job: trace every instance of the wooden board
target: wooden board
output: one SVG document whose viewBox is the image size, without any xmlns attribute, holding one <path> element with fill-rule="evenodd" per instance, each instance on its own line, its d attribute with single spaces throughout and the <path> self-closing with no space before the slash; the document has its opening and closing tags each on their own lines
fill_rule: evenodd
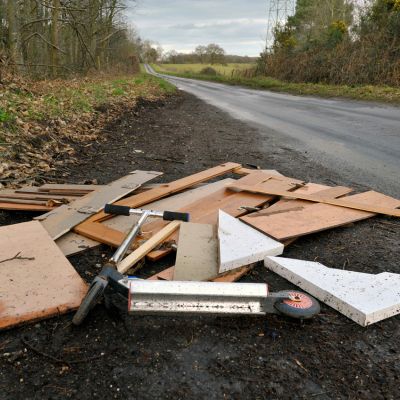
<svg viewBox="0 0 400 400">
<path fill-rule="evenodd" d="M 317 193 L 319 197 L 328 199 L 332 199 L 343 196 L 352 192 L 352 189 L 350 188 L 340 186 L 336 187 L 330 187 L 323 185 L 309 183 L 305 186 L 294 191 L 297 193 L 303 193 L 312 194 Z M 264 215 L 269 215 L 283 212 L 296 210 L 303 209 L 308 206 L 312 206 L 316 204 L 305 200 L 287 199 L 281 199 L 262 212 L 266 214 Z"/>
<path fill-rule="evenodd" d="M 280 171 L 269 169 L 271 170 L 261 169 L 253 169 L 241 167 L 239 168 L 234 170 L 234 173 L 240 175 L 247 175 L 253 173 L 257 171 L 261 171 L 268 174 L 279 176 L 285 176 L 279 172 Z"/>
<path fill-rule="evenodd" d="M 328 229 L 345 225 L 354 222 L 369 218 L 375 215 L 375 214 L 348 208 L 341 207 L 325 204 L 312 204 L 314 205 L 301 206 L 285 212 L 273 213 L 268 213 L 268 209 L 242 217 L 241 220 L 280 241 L 313 233 Z M 373 204 L 378 204 L 389 209 L 399 207 L 400 201 L 376 192 L 372 191 L 346 197 L 346 202 L 351 202 L 368 205 Z"/>
<path fill-rule="evenodd" d="M 66 196 L 57 195 L 53 195 L 49 193 L 45 194 L 37 193 L 4 193 L 4 191 L 0 191 L 0 199 L 8 198 L 13 199 L 36 200 L 42 201 L 57 200 L 61 201 L 63 200 L 68 201 L 72 201 L 76 200 L 76 197 Z"/>
<path fill-rule="evenodd" d="M 143 209 L 150 209 L 160 211 L 176 211 L 181 207 L 214 192 L 221 188 L 226 186 L 230 183 L 234 182 L 234 179 L 227 178 L 210 184 L 205 184 L 201 186 L 151 203 L 143 206 Z M 66 256 L 72 255 L 101 244 L 100 242 L 90 239 L 73 232 L 69 232 L 55 241 Z M 129 216 L 116 216 L 101 223 L 109 227 L 124 233 L 128 232 L 131 227 L 138 221 L 139 217 L 135 215 Z M 149 222 L 155 219 L 149 218 Z"/>
<path fill-rule="evenodd" d="M 216 228 L 212 225 L 187 223 L 181 225 L 180 232 L 180 243 L 177 254 L 173 280 L 178 281 L 206 281 L 218 275 L 218 244 L 216 232 Z"/>
<path fill-rule="evenodd" d="M 156 247 L 175 231 L 178 229 L 181 224 L 181 221 L 172 221 L 148 240 L 142 245 L 130 254 L 123 259 L 118 265 L 118 272 L 124 274 L 138 262 L 146 256 L 150 251 Z"/>
<path fill-rule="evenodd" d="M 224 274 L 221 274 L 214 278 L 210 279 L 210 281 L 215 282 L 235 282 L 241 278 L 253 269 L 256 264 L 251 265 L 242 267 Z M 150 280 L 169 280 L 169 281 L 173 280 L 174 272 L 174 267 L 170 267 L 148 278 Z"/>
<path fill-rule="evenodd" d="M 39 189 L 44 190 L 48 190 L 52 191 L 57 190 L 66 190 L 89 191 L 93 191 L 101 189 L 105 185 L 95 185 L 87 184 L 89 185 L 81 184 L 45 184 L 41 186 L 40 185 Z"/>
<path fill-rule="evenodd" d="M 206 224 L 217 225 L 219 209 L 234 217 L 239 217 L 247 214 L 247 211 L 240 209 L 241 206 L 256 207 L 262 206 L 273 199 L 273 196 L 268 196 L 243 192 L 238 193 L 229 191 L 224 188 L 212 195 L 208 196 L 180 209 L 180 212 L 189 212 L 191 217 L 191 222 Z M 266 175 L 258 171 L 235 182 L 241 182 L 245 181 L 256 184 L 257 182 L 261 182 L 266 179 Z M 292 180 L 279 180 L 271 179 L 275 187 L 290 189 L 297 187 L 297 181 L 294 186 Z M 166 224 L 162 221 L 158 221 L 144 226 L 142 231 L 156 232 Z M 163 257 L 173 250 L 167 248 L 163 250 L 148 254 L 149 260 L 156 261 Z M 174 234 L 166 240 L 178 243 L 179 235 Z"/>
<path fill-rule="evenodd" d="M 232 163 L 226 163 L 218 166 L 178 180 L 160 186 L 142 193 L 132 196 L 120 201 L 116 202 L 117 205 L 123 205 L 136 208 L 168 196 L 175 193 L 182 191 L 195 185 L 211 179 L 228 173 L 241 166 L 240 164 Z M 101 211 L 84 222 L 75 227 L 74 231 L 82 235 L 101 242 L 109 240 L 111 236 L 119 235 L 122 233 L 98 223 L 102 221 L 110 218 L 110 216 Z M 120 235 L 116 246 L 121 243 Z"/>
<path fill-rule="evenodd" d="M 253 193 L 262 193 L 266 194 L 286 197 L 296 199 L 300 199 L 325 204 L 362 211 L 378 214 L 384 214 L 390 216 L 400 217 L 400 210 L 395 210 L 399 206 L 392 208 L 383 206 L 378 203 L 369 202 L 365 203 L 356 201 L 356 199 L 350 200 L 350 198 L 342 199 L 325 199 L 316 195 L 310 195 L 290 192 L 283 190 L 278 190 L 273 186 L 269 187 L 268 185 L 253 185 L 255 186 L 235 184 L 229 187 L 230 189 L 236 191 L 247 191 Z"/>
<path fill-rule="evenodd" d="M 55 244 L 47 232 L 39 222 L 32 221 L 24 223 L 0 227 L 0 270 L 1 274 L 0 287 L 0 329 L 7 328 L 27 322 L 31 322 L 41 319 L 65 313 L 75 309 L 79 306 L 87 290 L 86 285 Z M 25 257 L 31 259 L 15 259 L 3 262 L 3 260 L 12 258 L 19 253 L 19 257 Z"/>
<path fill-rule="evenodd" d="M 23 211 L 42 212 L 46 212 L 54 210 L 56 207 L 44 205 L 21 204 L 3 202 L 0 202 L 0 209 L 14 211 Z"/>
<path fill-rule="evenodd" d="M 159 172 L 147 171 L 135 171 L 130 174 L 122 178 L 107 185 L 102 189 L 98 191 L 94 191 L 68 205 L 64 205 L 51 212 L 36 218 L 41 221 L 42 224 L 46 229 L 54 240 L 62 236 L 75 226 L 87 219 L 92 215 L 102 209 L 106 203 L 111 203 L 132 192 L 144 183 L 161 175 Z"/>
</svg>

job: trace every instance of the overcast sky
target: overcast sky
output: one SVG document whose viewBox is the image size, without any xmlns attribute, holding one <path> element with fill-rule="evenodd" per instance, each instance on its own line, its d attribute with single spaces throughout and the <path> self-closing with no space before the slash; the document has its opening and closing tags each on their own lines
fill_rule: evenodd
<svg viewBox="0 0 400 400">
<path fill-rule="evenodd" d="M 134 24 L 137 28 L 141 37 L 158 42 L 167 51 L 174 49 L 180 52 L 191 52 L 197 45 L 202 44 L 216 43 L 222 46 L 228 54 L 256 56 L 264 49 L 267 26 L 267 0 L 138 0 L 135 8 L 129 11 L 129 22 Z"/>
</svg>

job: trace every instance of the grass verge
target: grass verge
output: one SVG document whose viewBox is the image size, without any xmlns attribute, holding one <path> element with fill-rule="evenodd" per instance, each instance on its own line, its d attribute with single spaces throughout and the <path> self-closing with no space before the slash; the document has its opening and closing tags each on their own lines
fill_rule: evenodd
<svg viewBox="0 0 400 400">
<path fill-rule="evenodd" d="M 160 73 L 192 79 L 197 79 L 233 85 L 245 86 L 250 88 L 268 90 L 276 92 L 283 92 L 298 95 L 310 95 L 324 97 L 328 98 L 341 97 L 350 99 L 390 103 L 400 105 L 400 88 L 395 87 L 366 85 L 354 86 L 305 83 L 294 83 L 282 81 L 269 77 L 259 76 L 251 78 L 247 78 L 235 75 L 225 75 L 221 74 L 215 75 L 205 75 L 195 72 L 172 72 L 163 65 L 152 65 L 155 70 Z"/>
<path fill-rule="evenodd" d="M 8 76 L 1 86 L 0 105 L 0 186 L 11 186 L 21 183 L 34 183 L 44 179 L 53 170 L 58 166 L 63 166 L 77 161 L 74 156 L 74 143 L 85 141 L 89 147 L 92 141 L 101 140 L 101 132 L 105 125 L 125 112 L 134 108 L 139 100 L 154 101 L 174 93 L 176 88 L 164 80 L 144 73 L 133 76 L 82 78 L 78 79 L 31 82 L 12 75 Z"/>
</svg>

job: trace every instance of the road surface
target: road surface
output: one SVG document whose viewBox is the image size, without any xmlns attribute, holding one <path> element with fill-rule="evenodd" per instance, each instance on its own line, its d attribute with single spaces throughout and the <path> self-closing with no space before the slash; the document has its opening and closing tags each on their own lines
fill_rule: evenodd
<svg viewBox="0 0 400 400">
<path fill-rule="evenodd" d="M 150 66 L 146 66 L 148 72 L 161 76 L 183 90 L 229 113 L 235 118 L 249 123 L 258 127 L 261 134 L 270 137 L 272 129 L 276 138 L 286 146 L 307 154 L 307 156 L 338 172 L 349 181 L 396 196 L 400 196 L 400 108 L 387 105 L 339 99 L 323 99 L 315 97 L 305 97 L 252 89 L 215 83 L 156 74 Z"/>
</svg>

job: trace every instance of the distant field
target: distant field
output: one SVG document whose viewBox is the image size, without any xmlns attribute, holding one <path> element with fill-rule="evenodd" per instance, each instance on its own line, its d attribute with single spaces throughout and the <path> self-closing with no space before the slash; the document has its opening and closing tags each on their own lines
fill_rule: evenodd
<svg viewBox="0 0 400 400">
<path fill-rule="evenodd" d="M 243 64 L 229 63 L 231 64 L 224 65 L 214 64 L 216 65 L 206 64 L 165 64 L 157 65 L 158 72 L 179 73 L 200 73 L 203 69 L 207 67 L 211 67 L 216 70 L 219 74 L 223 75 L 230 76 L 234 70 L 241 70 L 250 68 L 256 65 L 254 64 Z"/>
<path fill-rule="evenodd" d="M 156 72 L 192 79 L 197 79 L 235 85 L 245 86 L 256 89 L 264 89 L 272 91 L 283 92 L 299 95 L 313 95 L 330 98 L 335 97 L 342 97 L 360 100 L 378 101 L 391 103 L 400 104 L 400 88 L 396 87 L 363 85 L 355 86 L 319 84 L 311 83 L 297 83 L 281 81 L 267 76 L 248 74 L 232 74 L 232 71 L 248 69 L 256 64 L 229 64 L 225 66 L 220 65 L 194 64 L 151 64 Z M 219 73 L 216 75 L 201 74 L 201 70 L 209 65 Z"/>
</svg>

